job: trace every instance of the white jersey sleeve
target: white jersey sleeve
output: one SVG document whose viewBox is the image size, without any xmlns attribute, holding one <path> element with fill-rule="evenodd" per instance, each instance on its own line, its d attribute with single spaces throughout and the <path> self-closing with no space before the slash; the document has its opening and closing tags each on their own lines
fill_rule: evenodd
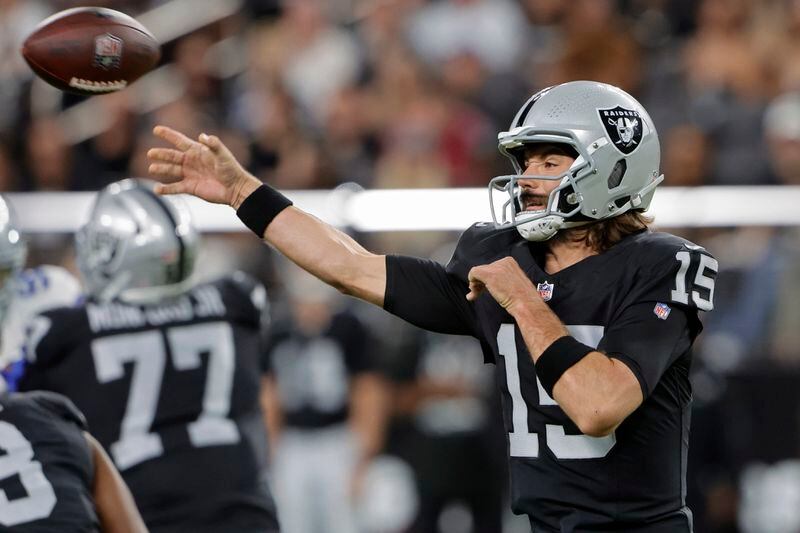
<svg viewBox="0 0 800 533">
<path fill-rule="evenodd" d="M 81 284 L 71 273 L 62 267 L 45 265 L 34 268 L 25 270 L 16 279 L 13 299 L 2 327 L 2 336 L 0 340 L 0 366 L 4 367 L 20 359 L 23 355 L 23 347 L 26 341 L 28 327 L 35 316 L 49 309 L 75 305 L 82 295 Z"/>
</svg>

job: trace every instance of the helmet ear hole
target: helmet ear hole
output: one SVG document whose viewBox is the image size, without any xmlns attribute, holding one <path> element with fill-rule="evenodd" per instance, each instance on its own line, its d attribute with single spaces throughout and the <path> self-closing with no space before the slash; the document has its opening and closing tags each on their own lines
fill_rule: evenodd
<svg viewBox="0 0 800 533">
<path fill-rule="evenodd" d="M 558 209 L 562 209 L 566 211 L 572 211 L 578 203 L 576 199 L 575 191 L 572 185 L 568 185 L 561 190 L 558 197 L 558 202 L 556 206 Z"/>
<path fill-rule="evenodd" d="M 608 189 L 610 190 L 615 188 L 619 186 L 621 182 L 625 175 L 627 168 L 627 163 L 625 159 L 619 159 L 616 163 L 611 172 L 608 178 Z"/>
</svg>

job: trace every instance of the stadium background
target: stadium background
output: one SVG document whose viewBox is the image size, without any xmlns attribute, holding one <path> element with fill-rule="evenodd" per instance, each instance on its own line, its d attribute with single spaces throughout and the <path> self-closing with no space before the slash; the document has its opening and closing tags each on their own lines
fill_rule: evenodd
<svg viewBox="0 0 800 533">
<path fill-rule="evenodd" d="M 779 0 L 187 0 L 95 1 L 0 0 L 0 191 L 36 194 L 17 204 L 22 226 L 32 228 L 30 262 L 72 265 L 71 230 L 82 216 L 80 210 L 53 207 L 55 199 L 85 205 L 86 196 L 42 196 L 46 193 L 93 191 L 118 178 L 146 175 L 145 151 L 155 144 L 149 129 L 159 122 L 195 135 L 202 131 L 218 133 L 252 173 L 282 190 L 337 190 L 336 194 L 311 196 L 333 221 L 347 221 L 330 200 L 363 189 L 478 188 L 509 168 L 496 150 L 495 133 L 505 128 L 518 107 L 534 90 L 570 79 L 594 79 L 618 85 L 638 97 L 652 115 L 662 140 L 662 168 L 667 178 L 656 197 L 673 187 L 698 188 L 714 204 L 714 186 L 762 186 L 792 200 L 800 183 L 800 91 L 800 48 L 800 0 Z M 697 348 L 693 376 L 695 396 L 689 486 L 698 532 L 799 532 L 800 523 L 800 232 L 790 222 L 798 210 L 786 213 L 757 194 L 764 189 L 743 189 L 731 202 L 712 206 L 726 216 L 705 227 L 672 216 L 670 230 L 706 246 L 721 262 L 715 306 Z M 48 14 L 75 5 L 105 5 L 137 16 L 163 42 L 162 66 L 125 92 L 87 100 L 63 95 L 34 79 L 19 54 L 19 45 L 31 29 Z M 318 291 L 246 232 L 207 232 L 197 274 L 203 277 L 240 267 L 266 282 L 278 317 L 292 291 Z M 412 200 L 398 219 L 376 226 L 385 231 L 352 231 L 372 249 L 448 259 L 457 232 L 429 230 L 455 227 L 447 212 L 464 210 L 457 197 L 444 196 L 427 231 L 386 231 L 425 215 Z M 391 373 L 419 349 L 416 332 L 383 314 L 356 306 L 375 332 L 374 354 Z M 412 414 L 398 415 L 387 437 L 387 449 L 403 457 L 415 448 Z M 444 532 L 468 531 L 469 519 L 456 503 L 440 521 Z M 497 446 L 496 475 L 503 476 L 502 434 L 490 423 L 485 429 Z M 746 226 L 735 222 L 760 213 L 773 223 Z M 417 477 L 436 476 L 424 461 L 416 461 Z M 475 389 L 475 398 L 491 403 L 491 394 Z M 467 460 L 455 468 L 468 471 L 476 466 Z M 683 204 L 664 207 L 680 215 Z"/>
</svg>

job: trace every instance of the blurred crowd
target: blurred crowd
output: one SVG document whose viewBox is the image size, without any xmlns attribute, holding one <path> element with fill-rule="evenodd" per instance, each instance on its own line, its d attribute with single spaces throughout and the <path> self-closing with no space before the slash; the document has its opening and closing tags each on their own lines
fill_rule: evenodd
<svg viewBox="0 0 800 533">
<path fill-rule="evenodd" d="M 150 145 L 149 126 L 160 121 L 196 133 L 206 130 L 218 131 L 256 175 L 286 189 L 326 188 L 350 180 L 366 187 L 480 186 L 505 168 L 494 146 L 496 132 L 508 125 L 519 103 L 538 88 L 573 79 L 595 79 L 613 83 L 634 94 L 650 111 L 662 136 L 666 185 L 793 183 L 799 181 L 797 157 L 788 154 L 799 136 L 800 102 L 786 94 L 800 89 L 800 2 L 789 0 L 437 0 L 248 0 L 237 13 L 164 44 L 164 63 L 172 64 L 181 89 L 160 87 L 169 96 L 154 109 L 132 90 L 98 99 L 89 133 L 61 110 L 79 103 L 79 98 L 61 98 L 36 85 L 19 52 L 20 44 L 36 23 L 55 10 L 85 3 L 62 0 L 1 0 L 0 5 L 0 163 L 0 190 L 94 190 L 118 177 L 143 173 L 142 148 Z M 163 0 L 107 0 L 94 3 L 138 14 L 167 3 Z"/>
<path fill-rule="evenodd" d="M 163 44 L 162 74 L 147 88 L 89 99 L 62 94 L 34 79 L 19 52 L 21 41 L 40 20 L 61 9 L 87 3 L 62 0 L 0 0 L 0 191 L 92 191 L 122 177 L 146 175 L 144 152 L 156 143 L 149 132 L 155 123 L 167 124 L 193 135 L 206 131 L 217 133 L 254 175 L 281 189 L 331 188 L 352 181 L 365 188 L 480 187 L 509 168 L 496 149 L 496 133 L 506 128 L 520 104 L 537 89 L 573 79 L 592 79 L 615 84 L 636 96 L 648 109 L 661 135 L 664 186 L 737 185 L 800 185 L 800 0 L 245 0 L 236 13 Z M 715 304 L 699 346 L 694 380 L 696 403 L 690 499 L 696 514 L 698 531 L 800 532 L 800 473 L 800 403 L 795 392 L 800 379 L 800 231 L 796 228 L 736 228 L 677 230 L 708 248 L 721 262 Z M 447 340 L 426 337 L 390 319 L 366 314 L 376 355 L 396 388 L 397 423 L 389 428 L 385 445 L 416 468 L 422 515 L 442 531 L 469 531 L 507 507 L 475 508 L 503 484 L 502 461 L 488 462 L 502 442 L 484 376 L 461 360 L 480 356 Z M 247 235 L 208 238 L 203 267 L 210 272 L 242 267 L 266 281 L 278 303 L 293 296 L 285 265 L 276 263 L 266 247 L 260 255 L 251 253 Z M 446 257 L 453 234 L 362 235 L 375 249 Z M 136 15 L 170 3 L 166 0 L 91 1 Z M 50 263 L 60 244 L 41 240 L 39 257 Z M 464 464 L 478 470 L 462 479 Z M 277 306 L 276 313 L 289 315 L 290 306 Z M 752 204 L 731 209 L 770 209 Z"/>
</svg>

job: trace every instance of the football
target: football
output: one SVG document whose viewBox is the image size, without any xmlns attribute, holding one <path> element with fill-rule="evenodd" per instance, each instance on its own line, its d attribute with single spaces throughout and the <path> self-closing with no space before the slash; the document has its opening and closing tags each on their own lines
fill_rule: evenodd
<svg viewBox="0 0 800 533">
<path fill-rule="evenodd" d="M 144 26 L 128 15 L 114 10 L 96 7 L 84 7 L 70 9 L 57 13 L 41 22 L 27 38 L 22 46 L 22 54 L 27 63 L 39 77 L 61 90 L 86 95 L 102 94 L 121 90 L 153 68 L 160 60 L 160 49 L 157 40 Z"/>
</svg>

